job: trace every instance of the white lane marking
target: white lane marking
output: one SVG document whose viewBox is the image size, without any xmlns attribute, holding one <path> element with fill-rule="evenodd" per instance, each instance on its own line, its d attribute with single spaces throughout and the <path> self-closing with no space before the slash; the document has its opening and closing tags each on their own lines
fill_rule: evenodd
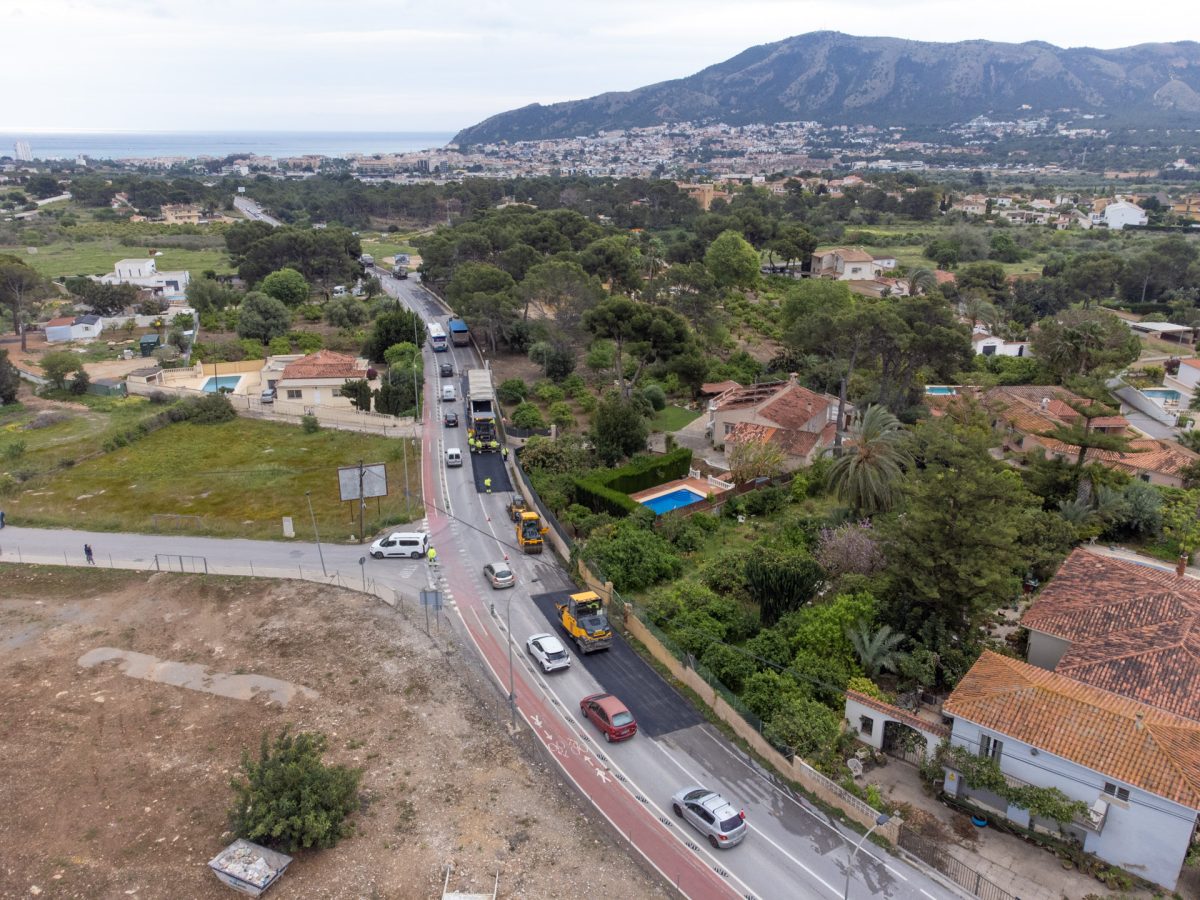
<svg viewBox="0 0 1200 900">
<path fill-rule="evenodd" d="M 797 858 L 788 852 L 783 847 L 760 830 L 752 828 L 752 832 L 756 840 L 764 840 L 808 874 L 812 878 L 828 889 L 835 896 L 840 896 L 841 892 Z M 687 775 L 691 782 L 695 784 L 703 784 L 705 780 L 696 776 L 669 753 L 657 741 L 653 741 L 654 746 L 672 763 Z"/>
<path fill-rule="evenodd" d="M 828 822 L 822 819 L 786 792 L 782 791 L 771 782 L 767 781 L 770 790 L 782 796 L 817 822 L 840 836 L 842 833 Z M 906 882 L 910 879 L 905 874 L 888 863 L 885 859 L 872 853 L 864 845 L 860 852 L 874 860 L 881 865 L 890 873 Z M 721 749 L 761 779 L 757 770 L 747 764 L 746 761 L 719 742 L 707 730 L 702 729 L 703 733 Z"/>
<path fill-rule="evenodd" d="M 924 889 L 919 887 L 920 892 L 931 900 L 938 900 L 934 896 Z"/>
<path fill-rule="evenodd" d="M 676 883 L 676 879 L 666 873 L 649 854 L 640 848 L 598 804 L 592 802 L 593 808 L 597 811 L 621 834 L 625 836 L 629 844 L 633 848 L 670 883 Z M 460 610 L 456 610 L 471 641 L 475 646 L 480 657 L 484 663 L 492 673 L 498 685 L 503 686 L 504 682 L 499 673 L 492 665 L 471 633 Z M 711 854 L 702 847 L 695 852 L 708 858 L 711 868 L 727 871 L 728 880 L 737 882 L 744 894 L 753 894 L 750 888 L 740 878 L 724 869 Z M 565 777 L 569 779 L 585 797 L 589 796 L 583 785 L 575 779 L 565 765 L 565 760 L 557 763 Z M 669 835 L 682 844 L 683 840 L 680 829 L 666 826 L 659 822 Z M 622 788 L 636 797 L 634 792 L 635 784 L 622 772 L 622 776 L 627 780 Z M 580 728 L 571 717 L 564 713 L 559 717 L 569 725 L 569 730 Z M 543 732 L 544 736 L 543 742 L 551 750 L 557 761 L 557 755 L 551 746 L 549 730 Z M 654 802 L 646 802 L 647 808 L 653 807 L 659 814 L 661 818 L 666 818 L 665 814 Z M 518 705 L 517 711 L 527 725 L 531 725 L 529 717 Z M 471 611 L 483 627 L 476 610 Z M 617 768 L 612 765 L 610 760 L 610 768 Z M 636 793 L 644 793 L 639 789 Z M 719 874 L 714 872 L 719 879 Z"/>
</svg>

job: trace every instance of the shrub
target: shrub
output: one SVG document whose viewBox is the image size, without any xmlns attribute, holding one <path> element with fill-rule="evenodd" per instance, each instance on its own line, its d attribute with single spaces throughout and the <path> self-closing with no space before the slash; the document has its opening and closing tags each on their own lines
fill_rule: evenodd
<svg viewBox="0 0 1200 900">
<path fill-rule="evenodd" d="M 198 424 L 215 424 L 233 420 L 237 415 L 229 400 L 224 394 L 215 393 L 198 398 L 192 398 L 185 401 L 176 408 L 184 411 L 186 420 Z"/>
<path fill-rule="evenodd" d="M 70 392 L 75 395 L 83 395 L 87 393 L 90 385 L 90 377 L 84 369 L 80 368 L 74 375 L 70 383 Z"/>
<path fill-rule="evenodd" d="M 528 402 L 522 402 L 514 410 L 511 419 L 512 423 L 516 428 L 528 430 L 537 430 L 545 427 L 545 421 L 538 407 Z"/>
<path fill-rule="evenodd" d="M 324 344 L 323 338 L 320 334 L 312 332 L 291 332 L 288 337 L 296 344 L 298 351 L 306 354 L 310 354 L 314 353 L 322 348 Z"/>
<path fill-rule="evenodd" d="M 237 797 L 229 813 L 232 830 L 237 836 L 291 853 L 298 849 L 312 847 L 329 848 L 352 830 L 345 820 L 358 803 L 357 795 L 362 770 L 324 764 L 321 759 L 327 744 L 324 734 L 304 731 L 292 737 L 286 728 L 272 743 L 263 734 L 259 758 L 256 762 L 243 750 L 238 777 L 230 783 Z"/>
<path fill-rule="evenodd" d="M 544 381 L 538 383 L 534 388 L 533 392 L 537 399 L 544 403 L 548 404 L 558 402 L 563 400 L 565 395 L 563 389 L 550 382 Z"/>
<path fill-rule="evenodd" d="M 652 384 L 645 387 L 642 391 L 643 396 L 648 400 L 655 411 L 660 411 L 666 408 L 666 395 L 662 387 L 656 384 Z"/>
<path fill-rule="evenodd" d="M 643 589 L 657 583 L 678 577 L 682 570 L 682 561 L 667 541 L 652 532 L 638 526 L 633 520 L 625 519 L 613 525 L 596 529 L 585 545 L 585 555 L 620 592 Z"/>
<path fill-rule="evenodd" d="M 512 378 L 501 383 L 497 389 L 497 397 L 500 402 L 511 405 L 523 402 L 528 397 L 528 387 L 522 379 Z"/>
<path fill-rule="evenodd" d="M 561 381 L 561 388 L 567 395 L 576 398 L 581 393 L 587 393 L 587 385 L 581 376 L 576 373 L 573 373 Z"/>
<path fill-rule="evenodd" d="M 268 347 L 268 354 L 273 356 L 278 355 L 287 355 L 291 353 L 291 339 L 287 336 L 276 336 L 270 340 Z"/>
<path fill-rule="evenodd" d="M 315 415 L 307 414 L 301 417 L 301 426 L 304 433 L 311 434 L 315 434 L 321 430 L 321 426 L 318 418 Z"/>
<path fill-rule="evenodd" d="M 813 598 L 824 579 L 824 574 L 817 562 L 807 552 L 794 552 L 786 553 L 759 548 L 745 562 L 745 578 L 750 595 L 759 606 L 764 625 L 771 626 L 785 613 L 799 608 Z"/>
<path fill-rule="evenodd" d="M 807 757 L 836 742 L 840 724 L 837 714 L 815 700 L 805 697 L 789 697 L 780 705 L 780 709 L 769 719 L 763 731 L 764 736 L 775 744 L 787 747 L 798 756 Z"/>
<path fill-rule="evenodd" d="M 561 429 L 571 429 L 576 423 L 573 411 L 569 403 L 562 401 L 552 403 L 549 410 L 549 416 L 551 423 L 557 426 Z"/>
</svg>

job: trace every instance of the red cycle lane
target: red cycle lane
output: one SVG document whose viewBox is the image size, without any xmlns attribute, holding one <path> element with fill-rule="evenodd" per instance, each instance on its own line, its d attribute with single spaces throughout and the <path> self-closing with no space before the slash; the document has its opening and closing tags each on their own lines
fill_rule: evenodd
<svg viewBox="0 0 1200 900">
<path fill-rule="evenodd" d="M 743 896 L 730 882 L 682 842 L 658 819 L 653 810 L 635 797 L 597 757 L 579 742 L 556 708 L 525 677 L 523 669 L 515 667 L 511 677 L 518 712 L 554 758 L 565 775 L 572 780 L 619 832 L 670 882 L 692 900 Z M 485 623 L 490 613 L 465 573 L 471 570 L 472 561 L 462 559 L 459 549 L 447 541 L 438 548 L 438 562 L 455 601 L 459 617 L 476 648 L 500 685 L 507 690 L 509 649 Z M 449 520 L 437 502 L 435 484 L 440 466 L 435 469 L 433 447 L 426 445 L 423 462 L 423 492 L 431 536 L 449 535 Z M 437 432 L 430 428 L 430 411 L 427 405 L 423 422 L 428 436 Z"/>
</svg>

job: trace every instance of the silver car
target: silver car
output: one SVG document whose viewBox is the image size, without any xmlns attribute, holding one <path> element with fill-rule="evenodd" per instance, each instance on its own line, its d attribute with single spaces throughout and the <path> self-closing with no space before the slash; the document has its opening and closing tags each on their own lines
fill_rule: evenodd
<svg viewBox="0 0 1200 900">
<path fill-rule="evenodd" d="M 486 564 L 483 568 L 483 573 L 494 589 L 500 589 L 515 586 L 515 576 L 507 562 L 494 562 Z"/>
<path fill-rule="evenodd" d="M 736 809 L 721 795 L 701 786 L 689 786 L 678 791 L 672 798 L 674 815 L 681 817 L 707 838 L 712 847 L 717 849 L 733 847 L 743 840 L 748 831 L 744 813 Z"/>
<path fill-rule="evenodd" d="M 528 652 L 541 666 L 544 672 L 548 673 L 558 669 L 569 668 L 571 661 L 569 654 L 559 639 L 550 633 L 534 634 L 528 638 L 526 646 Z"/>
</svg>

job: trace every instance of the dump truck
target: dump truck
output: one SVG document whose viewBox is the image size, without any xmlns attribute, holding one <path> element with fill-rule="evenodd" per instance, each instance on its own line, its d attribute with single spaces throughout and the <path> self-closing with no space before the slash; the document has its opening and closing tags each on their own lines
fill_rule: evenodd
<svg viewBox="0 0 1200 900">
<path fill-rule="evenodd" d="M 517 543 L 526 554 L 533 554 L 542 553 L 544 546 L 544 541 L 542 536 L 548 532 L 548 527 L 542 525 L 539 514 L 535 512 L 526 510 L 519 513 L 519 518 L 515 519 L 515 531 Z"/>
<path fill-rule="evenodd" d="M 469 346 L 470 342 L 470 334 L 468 325 L 464 320 L 458 317 L 450 317 L 448 324 L 451 341 L 454 346 Z"/>
<path fill-rule="evenodd" d="M 519 495 L 513 495 L 506 507 L 507 514 L 514 523 L 519 522 L 523 514 L 529 510 L 523 498 Z"/>
<path fill-rule="evenodd" d="M 468 373 L 468 442 L 471 453 L 498 452 L 500 448 L 496 426 L 496 400 L 490 372 L 485 369 L 470 369 Z"/>
<path fill-rule="evenodd" d="M 580 653 L 584 654 L 611 647 L 612 641 L 612 630 L 606 614 L 603 602 L 595 592 L 587 591 L 570 595 L 566 601 L 555 603 L 563 627 L 569 637 L 575 642 Z"/>
</svg>

